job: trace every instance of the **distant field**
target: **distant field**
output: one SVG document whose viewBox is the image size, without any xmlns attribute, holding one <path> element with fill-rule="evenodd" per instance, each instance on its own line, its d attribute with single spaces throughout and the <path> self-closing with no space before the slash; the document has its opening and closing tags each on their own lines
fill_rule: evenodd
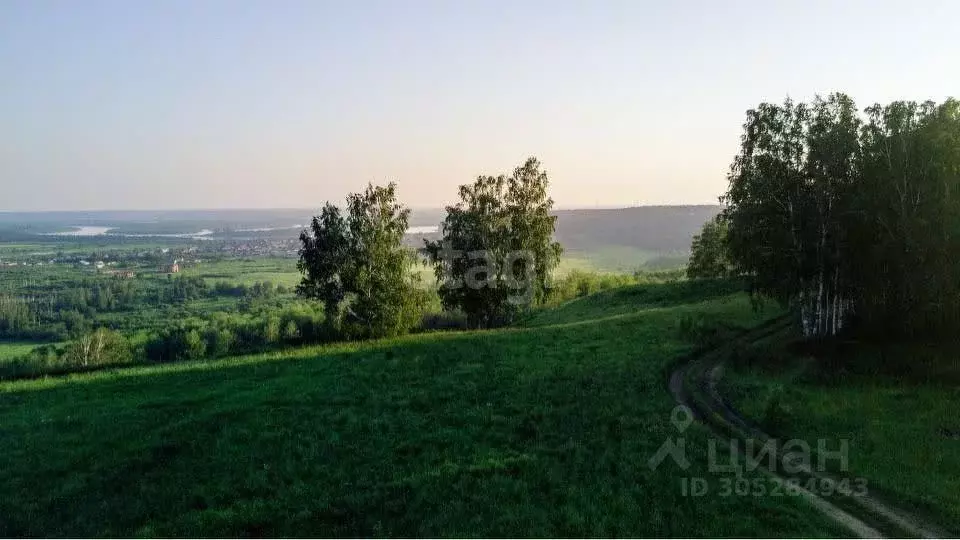
<svg viewBox="0 0 960 540">
<path fill-rule="evenodd" d="M 5 362 L 28 353 L 41 344 L 36 342 L 6 341 L 0 341 L 0 363 Z"/>
<path fill-rule="evenodd" d="M 605 272 L 612 272 L 631 273 L 641 269 L 656 270 L 672 269 L 684 266 L 688 257 L 688 252 L 682 251 L 656 251 L 627 246 L 613 245 L 598 245 L 590 248 L 569 249 L 564 252 L 563 260 L 569 260 L 567 267 Z"/>
<path fill-rule="evenodd" d="M 296 267 L 296 259 L 282 258 L 258 257 L 254 259 L 234 259 L 219 261 L 205 261 L 195 264 L 185 264 L 180 274 L 186 276 L 198 276 L 203 278 L 211 285 L 219 281 L 226 281 L 232 283 L 241 283 L 249 285 L 258 282 L 269 281 L 276 285 L 282 284 L 287 287 L 294 287 L 300 281 L 300 274 Z"/>
</svg>

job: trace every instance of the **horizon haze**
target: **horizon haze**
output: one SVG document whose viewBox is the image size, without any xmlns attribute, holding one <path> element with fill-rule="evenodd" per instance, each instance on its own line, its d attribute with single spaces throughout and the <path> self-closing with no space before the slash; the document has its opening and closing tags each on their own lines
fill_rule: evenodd
<svg viewBox="0 0 960 540">
<path fill-rule="evenodd" d="M 956 2 L 747 2 L 725 5 L 695 0 L 670 4 L 618 1 L 585 4 L 577 2 L 334 2 L 284 1 L 42 2 L 14 0 L 0 4 L 0 68 L 6 74 L 0 100 L 5 129 L 0 132 L 1 211 L 49 211 L 318 208 L 372 183 L 398 182 L 400 199 L 411 208 L 441 208 L 455 200 L 458 186 L 481 175 L 505 173 L 535 155 L 549 173 L 556 208 L 619 208 L 646 205 L 715 204 L 726 185 L 726 171 L 737 150 L 745 111 L 763 102 L 843 91 L 855 98 L 861 109 L 877 101 L 943 99 L 960 88 L 954 27 L 960 11 Z"/>
</svg>

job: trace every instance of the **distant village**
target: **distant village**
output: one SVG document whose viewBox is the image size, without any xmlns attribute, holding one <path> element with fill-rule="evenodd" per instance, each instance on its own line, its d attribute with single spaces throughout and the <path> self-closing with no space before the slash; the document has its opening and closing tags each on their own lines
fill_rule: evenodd
<svg viewBox="0 0 960 540">
<path fill-rule="evenodd" d="M 297 258 L 300 245 L 299 239 L 295 237 L 256 238 L 195 241 L 189 244 L 173 244 L 169 247 L 150 249 L 129 249 L 120 244 L 90 245 L 90 252 L 79 249 L 65 250 L 61 244 L 52 244 L 58 251 L 19 252 L 5 253 L 0 250 L 0 267 L 66 265 L 123 278 L 133 277 L 139 272 L 177 274 L 186 266 L 199 263 L 205 259 L 246 258 L 270 257 L 281 258 Z M 423 232 L 414 227 L 404 238 L 404 244 L 413 248 L 422 248 L 425 239 L 435 239 L 439 237 L 433 227 L 425 227 Z"/>
<path fill-rule="evenodd" d="M 294 258 L 298 256 L 299 243 L 298 239 L 254 239 L 248 240 L 204 242 L 186 246 L 181 245 L 161 248 L 129 250 L 124 248 L 122 244 L 102 246 L 87 252 L 79 251 L 50 251 L 19 253 L 0 253 L 0 269 L 5 267 L 65 265 L 124 278 L 134 277 L 138 271 L 145 272 L 176 274 L 185 266 L 199 263 L 206 259 L 266 257 Z"/>
</svg>

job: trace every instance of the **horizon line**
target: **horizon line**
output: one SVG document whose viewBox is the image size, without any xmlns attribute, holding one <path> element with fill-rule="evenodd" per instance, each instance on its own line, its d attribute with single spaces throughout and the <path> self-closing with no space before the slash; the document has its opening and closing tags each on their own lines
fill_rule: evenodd
<svg viewBox="0 0 960 540">
<path fill-rule="evenodd" d="M 302 207 L 248 207 L 206 208 L 198 207 L 196 208 L 174 208 L 152 209 L 135 208 L 131 209 L 104 208 L 98 209 L 84 209 L 28 210 L 0 210 L 0 215 L 7 214 L 55 214 L 78 213 L 113 213 L 128 212 L 132 213 L 167 212 L 173 213 L 180 212 L 240 212 L 299 211 L 316 212 L 320 208 Z M 677 203 L 675 204 L 644 204 L 628 205 L 560 206 L 554 207 L 552 211 L 589 210 L 623 210 L 639 208 L 686 207 L 700 207 L 723 206 L 718 203 Z M 448 205 L 442 206 L 407 206 L 412 211 L 445 211 Z"/>
</svg>

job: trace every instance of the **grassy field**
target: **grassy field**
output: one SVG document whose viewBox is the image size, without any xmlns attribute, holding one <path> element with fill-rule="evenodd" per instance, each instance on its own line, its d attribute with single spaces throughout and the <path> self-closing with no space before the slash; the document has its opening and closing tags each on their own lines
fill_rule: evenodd
<svg viewBox="0 0 960 540">
<path fill-rule="evenodd" d="M 42 343 L 35 342 L 13 341 L 0 341 L 0 363 L 8 361 L 20 356 L 28 353 Z"/>
<path fill-rule="evenodd" d="M 691 468 L 682 472 L 670 461 L 653 470 L 646 464 L 662 443 L 678 434 L 669 419 L 673 403 L 664 386 L 668 367 L 695 347 L 678 329 L 692 316 L 752 327 L 772 314 L 753 312 L 745 296 L 713 288 L 649 285 L 621 289 L 578 300 L 531 318 L 524 327 L 497 331 L 423 334 L 395 340 L 310 348 L 212 362 L 138 368 L 0 384 L 0 536 L 835 536 L 842 533 L 797 497 L 682 496 L 681 477 L 718 478 L 706 468 L 707 431 L 695 425 L 684 432 Z"/>
<path fill-rule="evenodd" d="M 270 257 L 260 257 L 247 259 L 233 259 L 218 261 L 204 261 L 200 263 L 184 265 L 181 274 L 185 276 L 197 276 L 202 277 L 212 285 L 218 281 L 226 281 L 230 283 L 240 283 L 251 285 L 256 282 L 270 281 L 275 285 L 282 285 L 292 288 L 299 282 L 301 276 L 296 267 L 297 259 Z"/>
<path fill-rule="evenodd" d="M 684 252 L 664 252 L 652 250 L 647 250 L 629 246 L 607 245 L 598 245 L 592 247 L 566 251 L 561 262 L 560 270 L 569 267 L 582 270 L 592 270 L 604 272 L 633 272 L 639 269 L 652 265 L 651 269 L 661 269 L 685 266 L 688 253 Z"/>
<path fill-rule="evenodd" d="M 733 404 L 776 436 L 804 438 L 815 448 L 818 437 L 849 440 L 850 475 L 869 478 L 871 492 L 898 501 L 953 531 L 960 530 L 960 420 L 956 409 L 960 399 L 960 345 L 890 344 L 879 345 L 847 344 L 816 350 L 782 346 L 791 337 L 781 335 L 745 351 L 726 373 L 723 390 Z"/>
</svg>

